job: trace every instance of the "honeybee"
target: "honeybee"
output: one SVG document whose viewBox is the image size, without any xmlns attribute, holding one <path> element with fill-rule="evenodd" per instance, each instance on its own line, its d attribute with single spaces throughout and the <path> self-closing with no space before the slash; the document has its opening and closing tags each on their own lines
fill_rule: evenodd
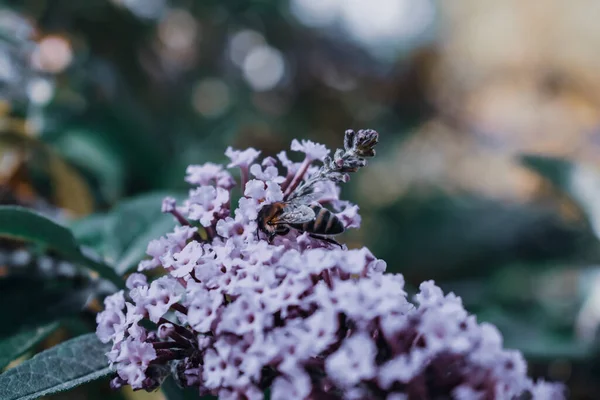
<svg viewBox="0 0 600 400">
<path fill-rule="evenodd" d="M 344 224 L 335 214 L 326 208 L 315 203 L 311 204 L 314 197 L 308 194 L 285 201 L 274 202 L 263 206 L 258 212 L 257 223 L 258 227 L 257 234 L 260 231 L 267 235 L 270 244 L 277 235 L 285 235 L 292 229 L 308 233 L 311 237 L 325 241 L 343 247 L 340 243 L 333 239 L 326 236 L 341 234 L 345 229 Z"/>
</svg>

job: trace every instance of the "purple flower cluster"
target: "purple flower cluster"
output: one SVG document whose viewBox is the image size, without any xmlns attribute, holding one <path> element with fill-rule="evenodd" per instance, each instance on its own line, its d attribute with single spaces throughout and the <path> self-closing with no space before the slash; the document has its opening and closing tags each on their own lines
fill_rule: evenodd
<svg viewBox="0 0 600 400">
<path fill-rule="evenodd" d="M 364 157 L 372 156 L 377 133 L 368 131 L 347 131 L 345 149 L 336 151 L 332 159 L 324 146 L 307 141 L 294 141 L 291 148 L 307 155 L 301 163 L 290 162 L 285 152 L 258 162 L 259 152 L 253 149 L 242 151 L 228 149 L 229 167 L 240 167 L 244 195 L 232 211 L 230 199 L 235 180 L 221 165 L 189 166 L 186 180 L 196 187 L 179 207 L 171 198 L 164 201 L 163 211 L 172 213 L 183 226 L 147 245 L 149 258 L 140 264 L 139 271 L 162 267 L 168 274 L 150 282 L 141 272 L 130 275 L 127 281 L 128 292 L 119 292 L 105 299 L 105 310 L 97 316 L 97 336 L 104 342 L 113 342 L 108 357 L 117 374 L 111 383 L 114 388 L 127 384 L 136 389 L 155 390 L 170 373 L 182 387 L 197 387 L 199 394 L 215 394 L 221 399 L 262 399 L 265 389 L 270 388 L 270 399 L 424 399 L 445 398 L 468 399 L 517 399 L 524 394 L 536 399 L 563 399 L 562 386 L 543 382 L 534 383 L 527 377 L 526 364 L 520 352 L 503 349 L 501 335 L 493 325 L 479 323 L 463 309 L 461 299 L 453 294 L 446 295 L 431 281 L 422 283 L 414 303 L 408 302 L 401 274 L 383 274 L 387 266 L 366 248 L 347 250 L 292 229 L 289 233 L 275 237 L 272 243 L 257 237 L 257 216 L 261 205 L 283 200 L 296 186 L 300 191 L 309 184 L 319 186 L 320 203 L 329 205 L 349 229 L 361 225 L 357 206 L 339 199 L 337 183 L 348 180 L 326 178 L 352 172 L 365 165 Z"/>
</svg>

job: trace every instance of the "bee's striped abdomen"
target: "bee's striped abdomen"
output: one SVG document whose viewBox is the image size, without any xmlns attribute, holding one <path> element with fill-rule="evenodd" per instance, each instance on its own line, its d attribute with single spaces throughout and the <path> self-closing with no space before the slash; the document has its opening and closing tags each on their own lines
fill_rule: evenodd
<svg viewBox="0 0 600 400">
<path fill-rule="evenodd" d="M 315 218 L 311 221 L 301 224 L 294 224 L 292 227 L 299 230 L 311 233 L 323 235 L 334 235 L 342 233 L 344 231 L 344 227 L 340 219 L 334 214 L 326 208 L 316 205 L 312 205 L 311 207 L 315 213 Z"/>
</svg>

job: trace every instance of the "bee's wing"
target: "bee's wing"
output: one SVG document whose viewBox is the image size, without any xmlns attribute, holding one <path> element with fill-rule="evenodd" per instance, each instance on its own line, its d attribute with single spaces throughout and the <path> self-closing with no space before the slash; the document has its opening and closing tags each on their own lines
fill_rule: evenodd
<svg viewBox="0 0 600 400">
<path fill-rule="evenodd" d="M 290 197 L 289 202 L 290 204 L 301 205 L 307 205 L 317 200 L 322 197 L 322 194 L 318 192 L 309 192 Z"/>
<path fill-rule="evenodd" d="M 282 214 L 276 218 L 275 224 L 300 224 L 308 222 L 314 220 L 316 216 L 313 210 L 309 207 L 305 205 L 299 204 L 289 203 L 284 209 Z"/>
</svg>

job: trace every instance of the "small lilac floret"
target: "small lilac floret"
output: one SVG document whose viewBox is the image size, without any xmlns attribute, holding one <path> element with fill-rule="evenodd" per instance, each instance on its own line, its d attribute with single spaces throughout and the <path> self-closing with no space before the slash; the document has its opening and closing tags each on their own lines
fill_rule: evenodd
<svg viewBox="0 0 600 400">
<path fill-rule="evenodd" d="M 185 202 L 184 211 L 189 219 L 199 221 L 203 227 L 211 226 L 219 217 L 223 217 L 229 214 L 228 204 L 229 202 L 229 191 L 219 187 L 207 186 L 202 186 L 191 191 L 189 199 Z"/>
<path fill-rule="evenodd" d="M 175 198 L 171 197 L 167 197 L 163 200 L 161 210 L 162 213 L 169 213 L 173 212 L 176 208 L 176 202 Z"/>
<path fill-rule="evenodd" d="M 321 160 L 325 158 L 331 152 L 324 145 L 307 140 L 303 140 L 299 142 L 298 140 L 294 139 L 291 144 L 291 150 L 295 151 L 304 152 L 310 160 Z"/>
<path fill-rule="evenodd" d="M 255 149 L 251 148 L 242 151 L 240 150 L 235 150 L 231 147 L 228 147 L 225 154 L 231 161 L 227 166 L 227 168 L 238 167 L 247 169 L 257 158 L 261 152 Z"/>
<path fill-rule="evenodd" d="M 187 167 L 185 181 L 196 186 L 202 186 L 214 184 L 218 187 L 226 189 L 230 189 L 235 186 L 235 182 L 231 174 L 224 169 L 222 165 L 220 165 L 209 162 L 201 165 L 191 165 Z"/>
</svg>

